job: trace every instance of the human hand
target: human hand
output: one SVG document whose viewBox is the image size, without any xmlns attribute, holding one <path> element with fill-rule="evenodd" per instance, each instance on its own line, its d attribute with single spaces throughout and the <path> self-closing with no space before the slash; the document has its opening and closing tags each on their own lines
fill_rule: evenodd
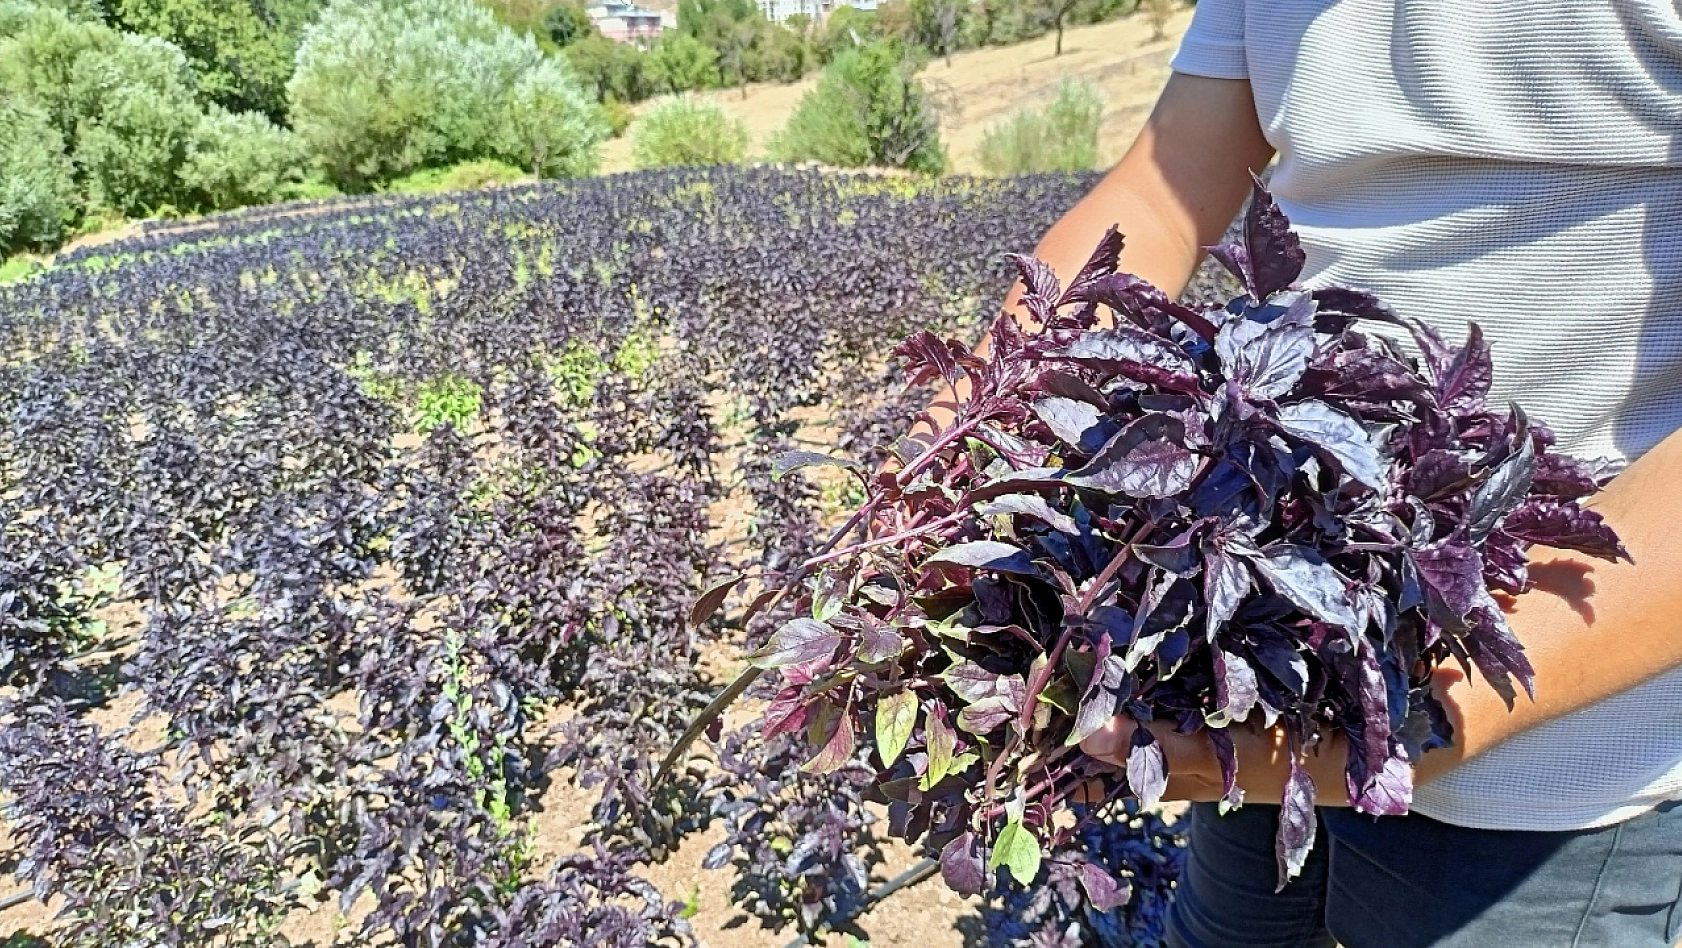
<svg viewBox="0 0 1682 948">
<path fill-rule="evenodd" d="M 1163 721 L 1144 725 L 1162 748 L 1169 780 L 1162 799 L 1202 802 L 1220 801 L 1226 794 L 1222 769 L 1207 733 L 1181 734 Z M 1236 787 L 1243 797 L 1271 803 L 1281 799 L 1290 770 L 1288 745 L 1283 729 L 1260 727 L 1253 724 L 1230 725 L 1224 732 L 1232 742 L 1237 766 Z M 1324 738 L 1317 749 L 1307 755 L 1303 765 L 1316 785 L 1318 806 L 1344 806 L 1349 802 L 1345 776 L 1346 746 L 1340 734 Z M 1117 716 L 1082 742 L 1081 749 L 1088 756 L 1125 769 L 1135 727 L 1140 726 L 1131 717 Z"/>
</svg>

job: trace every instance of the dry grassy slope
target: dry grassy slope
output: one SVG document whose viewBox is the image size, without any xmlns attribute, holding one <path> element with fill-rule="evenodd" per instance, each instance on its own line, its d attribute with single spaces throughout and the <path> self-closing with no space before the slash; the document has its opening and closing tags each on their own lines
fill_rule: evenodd
<svg viewBox="0 0 1682 948">
<path fill-rule="evenodd" d="M 1054 37 L 1047 36 L 1018 45 L 970 51 L 953 56 L 951 67 L 937 59 L 922 72 L 923 81 L 947 104 L 941 130 L 949 154 L 949 171 L 980 173 L 977 151 L 984 130 L 1011 112 L 1050 101 L 1061 78 L 1087 78 L 1097 83 L 1107 99 L 1100 139 L 1101 158 L 1106 165 L 1118 159 L 1137 132 L 1168 75 L 1168 61 L 1191 17 L 1189 7 L 1175 15 L 1164 40 L 1151 41 L 1151 27 L 1139 16 L 1066 31 L 1062 56 L 1053 57 Z M 745 97 L 735 89 L 703 93 L 745 123 L 750 133 L 750 152 L 761 156 L 770 134 L 782 127 L 799 100 L 816 82 L 815 75 L 792 85 L 749 85 Z M 628 136 L 608 142 L 603 155 L 603 172 L 613 173 L 632 169 Z M 641 104 L 639 112 L 661 100 Z"/>
</svg>

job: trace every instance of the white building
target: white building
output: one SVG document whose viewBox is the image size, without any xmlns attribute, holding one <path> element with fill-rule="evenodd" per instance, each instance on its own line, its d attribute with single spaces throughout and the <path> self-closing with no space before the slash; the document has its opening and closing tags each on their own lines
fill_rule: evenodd
<svg viewBox="0 0 1682 948">
<path fill-rule="evenodd" d="M 876 10 L 879 0 L 758 0 L 760 7 L 768 19 L 777 22 L 782 22 L 797 14 L 805 14 L 814 22 L 819 22 L 826 18 L 837 6 L 850 6 L 863 10 Z"/>
<path fill-rule="evenodd" d="M 636 42 L 640 44 L 658 38 L 663 28 L 676 27 L 675 14 L 641 8 L 626 0 L 598 0 L 587 8 L 586 13 L 604 37 L 621 42 Z"/>
</svg>

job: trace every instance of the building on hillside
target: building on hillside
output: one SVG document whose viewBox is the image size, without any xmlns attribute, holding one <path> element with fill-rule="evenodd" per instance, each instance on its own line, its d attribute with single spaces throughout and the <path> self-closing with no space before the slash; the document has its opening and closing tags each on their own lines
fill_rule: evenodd
<svg viewBox="0 0 1682 948">
<path fill-rule="evenodd" d="M 675 25 L 675 15 L 639 7 L 627 0 L 597 0 L 585 10 L 591 21 L 605 38 L 621 42 L 645 43 L 658 38 L 663 28 Z"/>
<path fill-rule="evenodd" d="M 768 19 L 782 23 L 795 14 L 805 14 L 814 22 L 821 22 L 839 6 L 850 6 L 863 10 L 876 10 L 879 0 L 758 0 L 760 7 Z"/>
</svg>

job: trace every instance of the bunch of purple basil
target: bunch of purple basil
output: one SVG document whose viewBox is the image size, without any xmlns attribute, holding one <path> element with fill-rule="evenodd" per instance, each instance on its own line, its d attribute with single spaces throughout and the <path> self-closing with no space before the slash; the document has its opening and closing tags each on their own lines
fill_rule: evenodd
<svg viewBox="0 0 1682 948">
<path fill-rule="evenodd" d="M 1347 794 L 1357 809 L 1382 816 L 1409 809 L 1413 761 L 1454 736 L 1429 686 L 1435 667 L 1452 659 L 1513 701 L 1533 673 L 1492 592 L 1526 589 L 1526 549 L 1536 542 L 1611 559 L 1627 555 L 1604 520 L 1579 504 L 1606 480 L 1607 470 L 1551 451 L 1552 432 L 1514 406 L 1489 406 L 1492 353 L 1475 325 L 1461 347 L 1397 316 L 1360 289 L 1297 287 L 1305 256 L 1285 217 L 1258 182 L 1239 241 L 1212 250 L 1246 291 L 1224 307 L 1197 312 L 1117 267 L 1123 239 L 1113 229 L 1066 289 L 1043 262 L 1018 256 L 1026 308 L 1044 329 L 1033 334 L 1000 317 L 986 355 L 923 332 L 899 347 L 915 382 L 970 383 L 957 417 L 934 437 L 895 445 L 900 465 L 882 473 L 822 455 L 790 455 L 783 467 L 839 463 L 863 481 L 868 498 L 836 541 L 784 579 L 799 609 L 753 657 L 755 670 L 778 669 L 781 686 L 762 714 L 764 733 L 802 732 L 813 749 L 808 770 L 837 769 L 873 742 L 874 793 L 888 805 L 890 832 L 938 852 L 949 885 L 973 893 L 1004 869 L 1024 885 L 1078 829 L 1068 806 L 1096 780 L 1111 796 L 1154 805 L 1166 788 L 1165 756 L 1147 724 L 1206 736 L 1222 765 L 1228 805 L 1239 805 L 1232 729 L 1280 727 L 1292 757 L 1277 841 L 1281 882 L 1297 873 L 1313 842 L 1315 787 L 1301 762 L 1334 733 L 1345 738 Z M 1119 714 L 1138 723 L 1124 770 L 1083 755 L 1080 742 Z M 1089 871 L 1079 875 L 1095 904 L 1125 899 L 1117 881 Z M 717 608 L 735 579 L 704 596 L 698 614 Z M 1410 333 L 1422 360 L 1390 338 Z M 1100 306 L 1114 313 L 1114 328 L 1099 328 Z"/>
</svg>

